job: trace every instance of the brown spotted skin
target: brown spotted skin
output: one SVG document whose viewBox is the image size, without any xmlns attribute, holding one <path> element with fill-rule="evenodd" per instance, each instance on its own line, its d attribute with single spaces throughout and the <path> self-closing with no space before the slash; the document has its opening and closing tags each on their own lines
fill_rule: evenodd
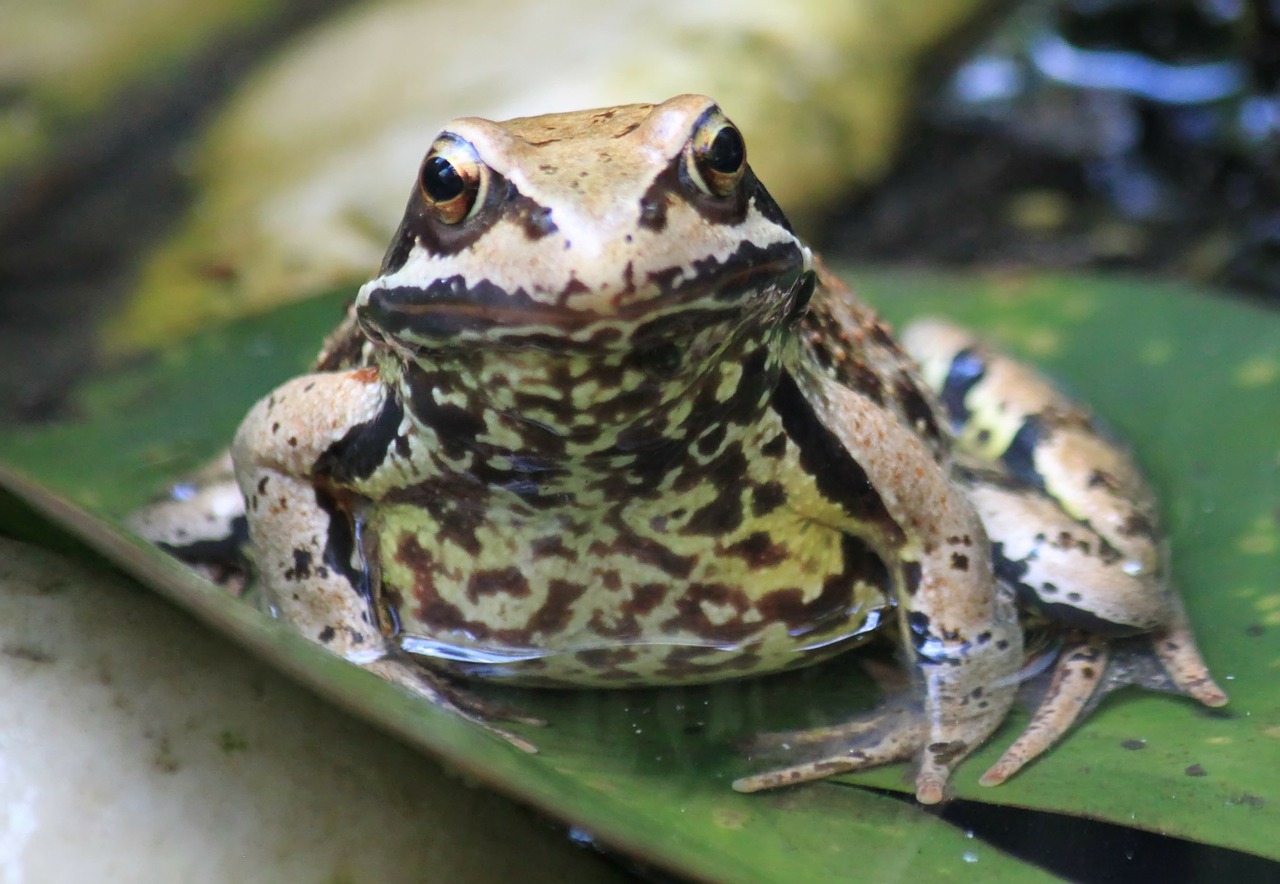
<svg viewBox="0 0 1280 884">
<path fill-rule="evenodd" d="M 1023 644 L 1012 591 L 1052 615 L 1051 584 L 1088 600 L 1062 618 L 1156 633 L 1171 671 L 1198 663 L 1181 610 L 1157 581 L 1110 602 L 1076 587 L 1098 562 L 1156 569 L 1157 534 L 1143 487 L 1066 400 L 1047 397 L 1008 360 L 985 355 L 986 387 L 943 370 L 932 390 L 885 326 L 817 263 L 749 168 L 738 133 L 707 97 L 681 96 L 659 105 L 637 105 L 492 123 L 468 117 L 449 124 L 431 148 L 378 276 L 362 288 L 345 323 L 326 340 L 315 373 L 288 382 L 253 408 L 232 447 L 256 568 L 272 611 L 333 651 L 479 721 L 484 716 L 432 672 L 555 686 L 688 684 L 803 666 L 859 644 L 882 624 L 892 624 L 915 676 L 917 700 L 824 733 L 782 767 L 734 783 L 752 791 L 915 756 L 917 798 L 941 801 L 952 769 L 1001 723 L 1013 699 Z M 1017 420 L 969 421 L 985 389 L 1005 389 L 1043 406 Z M 1067 725 L 1053 724 L 1018 743 L 1017 764 L 1043 750 Z M 1038 720 L 1060 722 L 1081 678 L 1063 678 L 1068 686 Z M 969 433 L 1001 437 L 1001 451 L 969 444 Z M 963 470 L 953 464 L 952 433 L 960 434 Z M 150 521 L 151 536 L 177 536 Z"/>
<path fill-rule="evenodd" d="M 990 536 L 996 576 L 1013 589 L 1028 619 L 1067 631 L 1050 689 L 1026 730 L 981 781 L 986 785 L 1000 784 L 1062 737 L 1106 692 L 1133 680 L 1111 667 L 1111 640 L 1140 635 L 1147 656 L 1162 673 L 1158 687 L 1187 695 L 1209 707 L 1223 706 L 1229 699 L 1213 679 L 1198 650 L 1180 600 L 1170 584 L 1156 498 L 1128 452 L 1098 428 L 1086 408 L 1068 398 L 1037 371 L 994 350 L 967 330 L 926 320 L 908 328 L 903 338 L 942 403 L 963 466 L 957 471 Z"/>
<path fill-rule="evenodd" d="M 450 387 L 470 395 L 437 401 L 443 382 L 426 376 L 416 363 L 403 368 L 411 427 L 406 452 L 391 451 L 385 467 L 415 480 L 387 491 L 366 526 L 379 548 L 383 586 L 405 601 L 397 611 L 406 647 L 436 646 L 487 662 L 458 668 L 535 683 L 627 685 L 695 682 L 798 665 L 846 647 L 879 623 L 891 598 L 890 575 L 877 551 L 901 546 L 902 534 L 862 476 L 851 476 L 847 495 L 805 463 L 812 428 L 787 426 L 808 408 L 782 360 L 784 327 L 771 320 L 764 340 L 726 338 L 727 328 L 711 326 L 688 339 L 681 350 L 711 364 L 671 388 L 629 368 L 630 351 L 611 357 L 564 357 L 548 366 L 545 354 L 502 354 L 502 372 L 513 377 L 509 386 L 482 385 L 488 366 L 478 365 L 475 384 L 459 384 L 450 366 Z M 567 396 L 587 387 L 592 399 L 566 403 Z M 562 422 L 572 430 L 553 434 L 547 427 Z M 853 521 L 857 535 L 833 527 Z"/>
</svg>

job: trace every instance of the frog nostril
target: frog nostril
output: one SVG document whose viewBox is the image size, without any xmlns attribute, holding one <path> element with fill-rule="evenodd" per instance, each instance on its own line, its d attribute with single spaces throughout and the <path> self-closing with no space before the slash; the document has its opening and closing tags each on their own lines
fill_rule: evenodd
<svg viewBox="0 0 1280 884">
<path fill-rule="evenodd" d="M 524 216 L 524 230 L 529 239 L 535 240 L 557 232 L 558 228 L 552 217 L 552 210 L 548 207 L 537 206 L 530 209 Z"/>
<path fill-rule="evenodd" d="M 666 202 L 646 197 L 640 201 L 639 225 L 656 233 L 662 232 L 667 222 L 667 209 Z"/>
</svg>

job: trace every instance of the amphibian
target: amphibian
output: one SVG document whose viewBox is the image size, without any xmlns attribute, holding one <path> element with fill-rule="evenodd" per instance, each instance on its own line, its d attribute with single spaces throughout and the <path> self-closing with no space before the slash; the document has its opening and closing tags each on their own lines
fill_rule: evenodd
<svg viewBox="0 0 1280 884">
<path fill-rule="evenodd" d="M 904 349 L 872 312 L 823 269 L 747 165 L 743 136 L 708 97 L 682 96 L 663 102 L 494 122 L 469 117 L 449 123 L 430 147 L 382 266 L 323 350 L 315 372 L 285 383 L 251 409 L 231 446 L 239 497 L 219 490 L 224 523 L 247 522 L 250 554 L 271 611 L 335 653 L 474 717 L 452 685 L 452 675 L 558 687 L 685 684 L 778 671 L 834 656 L 888 627 L 898 638 L 920 694 L 911 710 L 788 739 L 796 752 L 792 766 L 739 780 L 750 791 L 916 757 L 918 800 L 939 802 L 952 769 L 1006 718 L 1024 662 L 1023 617 L 1049 623 L 1064 637 L 1054 684 L 1028 729 L 983 781 L 1000 782 L 1062 735 L 1104 682 L 1111 642 L 1139 634 L 1176 688 L 1211 706 L 1226 702 L 1197 653 L 1178 600 L 1168 587 L 1154 498 L 1125 450 L 1097 431 L 1089 414 L 1028 368 L 953 327 L 930 322 L 907 330 Z M 206 492 L 195 502 L 161 504 L 137 518 L 142 533 L 191 558 Z"/>
</svg>

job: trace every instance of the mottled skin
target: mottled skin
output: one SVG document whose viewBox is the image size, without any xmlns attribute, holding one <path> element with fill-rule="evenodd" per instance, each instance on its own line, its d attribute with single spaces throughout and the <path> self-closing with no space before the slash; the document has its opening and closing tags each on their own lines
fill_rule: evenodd
<svg viewBox="0 0 1280 884">
<path fill-rule="evenodd" d="M 474 717 L 476 712 L 435 671 L 542 685 L 624 686 L 693 683 L 801 666 L 859 644 L 883 623 L 894 623 L 919 689 L 919 703 L 822 732 L 777 737 L 803 748 L 790 767 L 738 781 L 748 791 L 917 756 L 917 798 L 940 801 L 951 769 L 1001 723 L 1014 697 L 1024 646 L 1013 597 L 1070 631 L 1053 690 L 1025 735 L 983 781 L 998 783 L 1061 735 L 1101 687 L 1111 637 L 1147 632 L 1176 687 L 1213 706 L 1225 701 L 1196 654 L 1178 604 L 1164 583 L 1153 499 L 1127 456 L 1096 433 L 1084 413 L 1028 370 L 947 326 L 919 326 L 907 339 L 933 390 L 875 315 L 821 269 L 746 164 L 740 136 L 708 98 L 684 95 L 666 102 L 498 122 L 467 118 L 450 123 L 432 147 L 379 275 L 361 289 L 348 320 L 326 343 L 317 372 L 286 383 L 250 411 L 231 449 L 257 572 L 273 611 L 331 650 Z M 157 507 L 138 521 L 147 535 L 182 548 L 172 508 Z"/>
</svg>

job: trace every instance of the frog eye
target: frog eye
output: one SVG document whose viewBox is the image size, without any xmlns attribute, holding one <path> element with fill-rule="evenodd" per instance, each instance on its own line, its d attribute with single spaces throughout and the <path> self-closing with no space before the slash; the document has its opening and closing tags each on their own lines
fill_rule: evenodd
<svg viewBox="0 0 1280 884">
<path fill-rule="evenodd" d="M 474 149 L 467 141 L 450 134 L 444 134 L 435 141 L 422 164 L 419 176 L 419 187 L 421 196 L 435 217 L 444 224 L 455 225 L 467 220 L 483 203 L 486 180 L 485 169 Z"/>
<path fill-rule="evenodd" d="M 713 108 L 699 122 L 690 143 L 691 167 L 691 176 L 700 189 L 711 195 L 722 197 L 731 195 L 741 180 L 746 170 L 746 147 L 740 132 L 719 110 Z"/>
</svg>

